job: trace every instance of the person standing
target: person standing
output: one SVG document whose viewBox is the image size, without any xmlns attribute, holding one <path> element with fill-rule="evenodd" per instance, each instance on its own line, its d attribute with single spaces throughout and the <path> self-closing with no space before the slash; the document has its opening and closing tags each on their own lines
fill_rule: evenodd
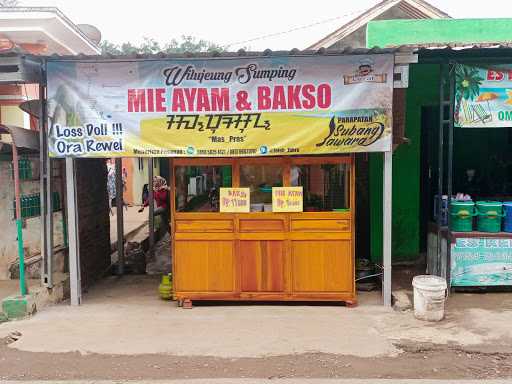
<svg viewBox="0 0 512 384">
<path fill-rule="evenodd" d="M 165 227 L 165 232 L 167 231 L 168 223 L 169 222 L 168 215 L 168 193 L 170 189 L 165 178 L 156 175 L 153 179 L 153 196 L 155 205 L 153 215 L 162 217 L 161 224 L 161 229 Z M 149 199 L 146 199 L 141 207 L 138 212 L 143 212 L 145 207 L 149 206 Z"/>
</svg>

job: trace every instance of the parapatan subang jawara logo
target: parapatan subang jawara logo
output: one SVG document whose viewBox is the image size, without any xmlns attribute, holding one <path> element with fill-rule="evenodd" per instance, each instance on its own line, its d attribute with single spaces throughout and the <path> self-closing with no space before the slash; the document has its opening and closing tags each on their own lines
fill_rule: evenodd
<svg viewBox="0 0 512 384">
<path fill-rule="evenodd" d="M 373 117 L 369 116 L 359 116 L 357 117 L 332 117 L 329 123 L 329 131 L 322 141 L 316 144 L 316 147 L 350 147 L 359 146 L 366 147 L 378 141 L 384 133 L 385 127 L 383 123 L 373 120 Z"/>
</svg>

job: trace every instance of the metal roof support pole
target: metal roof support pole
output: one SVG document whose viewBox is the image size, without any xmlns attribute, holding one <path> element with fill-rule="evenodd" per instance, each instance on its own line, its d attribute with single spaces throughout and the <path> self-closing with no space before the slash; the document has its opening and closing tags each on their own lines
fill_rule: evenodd
<svg viewBox="0 0 512 384">
<path fill-rule="evenodd" d="M 149 251 L 151 256 L 154 254 L 155 238 L 154 204 L 153 178 L 154 176 L 154 159 L 150 157 L 148 160 L 148 190 L 149 194 L 148 198 L 149 212 Z"/>
<path fill-rule="evenodd" d="M 75 159 L 67 157 L 66 160 L 66 196 L 68 232 L 68 240 L 70 287 L 71 306 L 76 306 L 81 304 L 81 295 L 82 297 L 81 286 L 80 257 L 79 242 L 79 233 L 77 209 L 76 182 L 76 178 Z"/>
<path fill-rule="evenodd" d="M 16 145 L 13 140 L 12 147 L 12 156 L 14 180 L 15 192 L 15 205 L 16 209 L 15 211 L 17 231 L 18 252 L 19 260 L 19 275 L 20 295 L 25 296 L 27 292 L 25 276 L 25 265 L 23 241 L 22 221 L 21 206 L 21 197 L 19 175 L 19 164 L 18 153 Z"/>
<path fill-rule="evenodd" d="M 54 209 L 53 204 L 53 160 L 49 157 L 47 147 L 47 138 L 45 150 L 46 174 L 45 180 L 46 184 L 46 209 L 44 212 L 45 217 L 46 237 L 46 286 L 49 288 L 53 288 L 53 254 L 54 242 L 53 213 Z M 46 109 L 44 100 L 45 96 L 42 101 L 43 108 L 44 112 Z M 46 123 L 46 117 L 44 113 L 42 121 Z"/>
<path fill-rule="evenodd" d="M 393 153 L 391 149 L 390 151 L 384 152 L 383 192 L 383 287 L 382 291 L 383 295 L 383 305 L 390 308 L 392 304 L 392 161 Z"/>
<path fill-rule="evenodd" d="M 53 249 L 54 245 L 53 240 L 53 223 L 52 174 L 52 161 L 48 155 L 46 103 L 46 61 L 43 61 L 41 68 L 41 79 L 39 83 L 39 96 L 40 104 L 39 117 L 40 145 L 40 199 L 41 243 L 42 265 L 42 272 L 41 274 L 42 284 L 49 288 L 53 288 Z"/>
<path fill-rule="evenodd" d="M 53 208 L 52 190 L 53 192 L 52 183 L 53 177 L 52 160 L 46 152 L 45 156 L 46 166 L 46 175 L 45 179 L 46 187 L 46 191 L 45 195 L 46 201 L 44 215 L 41 219 L 41 221 L 45 220 L 46 235 L 45 250 L 46 258 L 45 262 L 46 266 L 46 270 L 45 283 L 48 288 L 53 288 L 53 244 L 54 246 L 53 237 Z"/>
<path fill-rule="evenodd" d="M 123 185 L 123 179 L 122 158 L 115 158 L 116 184 L 116 206 L 117 228 L 117 242 L 118 264 L 118 275 L 124 275 L 125 264 L 124 245 L 124 222 L 123 211 L 124 203 L 123 194 L 124 190 Z"/>
<path fill-rule="evenodd" d="M 446 101 L 446 72 L 448 69 L 445 63 L 440 64 L 440 76 L 439 93 L 440 101 L 438 143 L 438 168 L 437 203 L 437 256 L 434 260 L 432 271 L 433 275 L 442 276 L 442 249 L 443 223 L 442 219 L 443 215 L 444 174 L 444 147 L 445 109 L 449 102 Z M 448 196 L 448 200 L 449 202 L 452 196 Z"/>
<path fill-rule="evenodd" d="M 449 115 L 447 120 L 448 126 L 448 145 L 447 168 L 447 183 L 448 205 L 448 214 L 451 210 L 451 197 L 453 194 L 453 166 L 454 132 L 454 111 L 455 89 L 455 66 L 451 63 L 448 67 L 449 97 Z M 446 276 L 443 276 L 447 279 L 448 285 L 450 288 L 451 274 L 451 236 L 448 236 L 447 243 L 447 257 L 445 265 L 442 267 L 446 268 Z M 447 214 L 448 222 L 448 226 L 450 229 L 451 219 L 451 215 Z"/>
<path fill-rule="evenodd" d="M 44 106 L 42 102 L 40 103 L 39 118 L 38 122 L 39 124 L 39 144 L 40 184 L 40 215 L 41 235 L 40 246 L 42 259 L 41 270 L 41 275 L 42 285 L 46 285 L 48 273 L 47 268 L 47 261 L 48 257 L 47 250 L 47 242 L 48 232 L 47 223 L 45 219 L 46 206 L 47 202 L 46 195 L 46 179 L 45 181 L 46 173 L 45 168 L 47 164 L 46 135 L 44 120 L 42 117 L 44 114 Z M 41 81 L 39 84 L 39 98 L 41 101 L 44 97 L 44 86 Z"/>
</svg>

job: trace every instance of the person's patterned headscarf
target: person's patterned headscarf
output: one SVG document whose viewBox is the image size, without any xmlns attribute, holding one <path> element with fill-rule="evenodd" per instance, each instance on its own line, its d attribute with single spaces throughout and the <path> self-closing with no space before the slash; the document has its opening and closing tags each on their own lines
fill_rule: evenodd
<svg viewBox="0 0 512 384">
<path fill-rule="evenodd" d="M 159 189 L 165 188 L 167 187 L 167 183 L 166 179 L 160 176 L 154 176 L 153 181 L 153 189 L 156 191 L 161 190 Z"/>
</svg>

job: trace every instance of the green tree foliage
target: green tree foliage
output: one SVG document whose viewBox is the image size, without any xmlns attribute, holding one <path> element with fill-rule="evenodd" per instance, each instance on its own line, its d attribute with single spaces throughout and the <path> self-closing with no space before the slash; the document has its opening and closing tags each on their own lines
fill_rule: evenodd
<svg viewBox="0 0 512 384">
<path fill-rule="evenodd" d="M 190 36 L 182 36 L 180 40 L 173 39 L 168 43 L 161 45 L 155 39 L 145 37 L 141 45 L 134 45 L 128 42 L 118 45 L 106 40 L 103 41 L 99 44 L 103 54 L 121 55 L 126 54 L 154 54 L 162 52 L 165 53 L 203 52 L 219 51 L 223 51 L 225 48 L 210 41 L 200 39 Z"/>
<path fill-rule="evenodd" d="M 455 122 L 460 122 L 460 112 L 463 99 L 472 101 L 480 94 L 480 87 L 484 79 L 480 77 L 477 69 L 469 66 L 458 64 L 455 68 L 456 106 L 455 107 L 454 116 Z"/>
</svg>

